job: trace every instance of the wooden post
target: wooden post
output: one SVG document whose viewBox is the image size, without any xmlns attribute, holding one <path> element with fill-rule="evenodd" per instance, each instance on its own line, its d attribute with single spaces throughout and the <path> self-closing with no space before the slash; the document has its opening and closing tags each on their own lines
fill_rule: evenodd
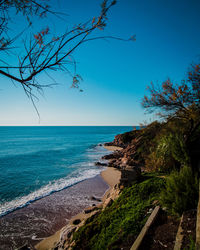
<svg viewBox="0 0 200 250">
<path fill-rule="evenodd" d="M 145 236 L 148 231 L 148 230 L 152 224 L 155 220 L 155 219 L 157 216 L 160 209 L 159 205 L 158 207 L 157 205 L 148 219 L 146 223 L 142 229 L 140 233 L 132 246 L 130 250 L 135 250 L 139 249 L 140 246 Z"/>
<path fill-rule="evenodd" d="M 183 230 L 182 227 L 183 215 L 182 215 L 179 225 L 178 231 L 177 232 L 176 239 L 174 247 L 174 250 L 180 250 L 182 245 L 183 237 L 183 233 L 182 235 Z"/>
</svg>

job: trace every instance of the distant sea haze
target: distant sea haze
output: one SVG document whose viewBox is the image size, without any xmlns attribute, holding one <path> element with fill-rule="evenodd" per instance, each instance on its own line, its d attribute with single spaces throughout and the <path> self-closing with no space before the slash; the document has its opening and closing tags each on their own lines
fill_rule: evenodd
<svg viewBox="0 0 200 250">
<path fill-rule="evenodd" d="M 66 188 L 84 180 L 98 175 L 103 169 L 94 165 L 95 162 L 101 160 L 99 159 L 108 152 L 100 144 L 113 140 L 115 135 L 132 130 L 132 127 L 123 126 L 121 127 L 116 126 L 90 127 L 92 126 L 84 127 L 31 127 L 0 127 L 0 216 L 4 215 L 29 204 L 34 201 Z"/>
</svg>

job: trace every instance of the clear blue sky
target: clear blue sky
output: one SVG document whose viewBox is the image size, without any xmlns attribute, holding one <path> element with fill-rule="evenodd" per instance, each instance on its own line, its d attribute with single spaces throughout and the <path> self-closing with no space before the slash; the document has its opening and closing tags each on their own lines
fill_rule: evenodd
<svg viewBox="0 0 200 250">
<path fill-rule="evenodd" d="M 78 48 L 74 55 L 78 63 L 77 70 L 84 80 L 81 84 L 82 92 L 70 88 L 71 83 L 69 77 L 62 73 L 55 73 L 56 80 L 61 84 L 51 89 L 46 89 L 43 96 L 36 102 L 41 118 L 41 125 L 137 125 L 151 116 L 145 115 L 140 103 L 142 98 L 146 92 L 146 87 L 151 81 L 160 83 L 170 77 L 173 81 L 177 82 L 184 78 L 190 63 L 199 63 L 200 47 L 200 1 L 196 0 L 119 0 L 109 13 L 108 27 L 99 35 L 112 35 L 127 38 L 136 33 L 136 42 L 122 42 L 113 40 L 107 41 L 102 40 L 89 42 Z M 31 103 L 27 98 L 21 87 L 16 87 L 7 79 L 1 76 L 0 81 L 0 125 L 38 125 L 38 118 Z M 48 22 L 53 27 L 51 31 L 61 32 L 64 27 L 85 21 L 98 14 L 100 0 L 50 0 L 57 10 L 68 13 L 64 22 L 53 17 Z M 42 74 L 39 81 L 46 82 L 46 78 Z M 16 23 L 21 21 L 16 19 Z"/>
</svg>

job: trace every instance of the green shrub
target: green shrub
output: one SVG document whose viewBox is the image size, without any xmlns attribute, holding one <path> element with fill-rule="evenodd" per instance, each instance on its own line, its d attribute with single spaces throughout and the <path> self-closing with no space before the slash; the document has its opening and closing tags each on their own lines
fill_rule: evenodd
<svg viewBox="0 0 200 250">
<path fill-rule="evenodd" d="M 159 134 L 155 139 L 154 141 L 154 145 L 150 148 L 150 154 L 146 156 L 145 161 L 145 165 L 147 170 L 149 171 L 153 171 L 170 172 L 175 169 L 180 169 L 180 167 L 186 165 L 190 165 L 190 159 L 186 144 L 185 143 L 183 135 L 177 132 L 175 133 L 168 132 L 164 131 L 164 132 Z"/>
<path fill-rule="evenodd" d="M 177 171 L 173 171 L 167 179 L 166 184 L 166 189 L 164 189 L 161 193 L 161 203 L 168 208 L 171 213 L 173 214 L 180 215 L 185 211 L 191 209 L 196 208 L 198 200 L 198 181 L 196 176 L 194 176 L 190 167 L 184 166 L 180 171 L 180 172 Z"/>
<path fill-rule="evenodd" d="M 129 143 L 134 139 L 136 138 L 136 136 L 141 132 L 137 130 L 133 130 L 133 131 L 123 133 L 122 135 L 121 133 L 121 139 L 124 144 L 128 144 Z"/>
</svg>

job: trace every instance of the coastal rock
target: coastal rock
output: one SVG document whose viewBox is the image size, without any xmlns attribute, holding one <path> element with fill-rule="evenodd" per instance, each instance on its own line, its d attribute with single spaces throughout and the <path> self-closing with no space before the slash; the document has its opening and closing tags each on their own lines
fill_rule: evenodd
<svg viewBox="0 0 200 250">
<path fill-rule="evenodd" d="M 112 205 L 113 201 L 111 198 L 107 204 L 107 207 L 110 207 Z"/>
<path fill-rule="evenodd" d="M 99 209 L 99 208 L 95 206 L 96 207 L 92 207 L 84 210 L 84 213 L 87 214 Z"/>
<path fill-rule="evenodd" d="M 76 225 L 80 224 L 81 220 L 79 219 L 75 219 L 73 222 L 74 225 Z"/>
<path fill-rule="evenodd" d="M 106 146 L 115 146 L 124 148 L 125 147 L 125 143 L 124 143 L 122 138 L 121 135 L 116 135 L 114 141 L 112 142 L 108 142 L 103 144 Z"/>
<path fill-rule="evenodd" d="M 118 159 L 123 156 L 123 153 L 120 151 L 115 151 L 114 153 L 103 156 L 102 159 L 108 160 L 111 159 Z"/>
<path fill-rule="evenodd" d="M 141 176 L 141 169 L 138 167 L 130 166 L 126 166 L 125 168 L 121 170 L 121 176 L 120 185 L 127 186 L 129 186 L 133 181 L 137 181 Z"/>
<path fill-rule="evenodd" d="M 120 192 L 119 186 L 117 184 L 117 187 L 114 187 L 110 190 L 109 195 L 110 196 L 107 196 L 103 203 L 103 209 L 104 209 L 109 206 L 111 206 L 114 200 L 119 196 Z"/>
<path fill-rule="evenodd" d="M 106 146 L 115 146 L 125 148 L 135 139 L 138 133 L 138 130 L 134 130 L 134 132 L 132 129 L 132 131 L 121 134 L 116 135 L 114 140 L 111 142 L 110 142 L 103 144 Z"/>
<path fill-rule="evenodd" d="M 136 162 L 135 161 L 132 156 L 128 155 L 130 156 L 126 156 L 121 159 L 121 166 L 120 164 L 121 167 L 129 165 L 127 166 L 134 166 Z"/>
<path fill-rule="evenodd" d="M 114 143 L 115 142 L 108 142 L 103 144 L 106 146 L 115 146 Z"/>
<path fill-rule="evenodd" d="M 123 169 L 127 166 L 139 166 L 142 164 L 139 164 L 138 157 L 136 149 L 136 144 L 137 140 L 135 139 L 134 138 L 131 142 L 126 144 L 123 149 L 119 151 L 115 151 L 114 153 L 107 155 L 101 158 L 109 161 L 108 163 L 108 167 L 113 167 L 119 169 Z M 117 144 L 113 142 L 112 142 L 111 144 Z M 110 144 L 111 143 L 106 143 L 106 145 Z M 119 139 L 120 137 L 122 135 L 119 135 Z M 117 146 L 119 146 L 118 144 Z"/>
<path fill-rule="evenodd" d="M 103 163 L 98 161 L 99 162 L 95 162 L 95 165 L 98 166 L 107 166 L 107 163 Z"/>
<path fill-rule="evenodd" d="M 92 196 L 91 199 L 92 200 L 100 202 L 102 202 L 102 199 L 94 196 Z"/>
<path fill-rule="evenodd" d="M 68 225 L 64 228 L 63 228 L 61 233 L 60 236 L 59 242 L 56 243 L 53 248 L 48 249 L 50 250 L 54 250 L 58 249 L 56 250 L 67 249 L 71 249 L 67 246 L 69 246 L 72 240 L 72 236 L 75 231 L 76 231 L 77 227 L 72 225 Z"/>
<path fill-rule="evenodd" d="M 110 154 L 103 156 L 102 159 L 109 160 L 110 159 L 114 159 L 115 158 L 114 154 Z"/>
<path fill-rule="evenodd" d="M 109 159 L 108 166 L 109 167 L 115 167 L 116 169 L 117 165 L 116 163 L 118 162 L 114 159 L 111 159 L 110 161 Z"/>
</svg>

